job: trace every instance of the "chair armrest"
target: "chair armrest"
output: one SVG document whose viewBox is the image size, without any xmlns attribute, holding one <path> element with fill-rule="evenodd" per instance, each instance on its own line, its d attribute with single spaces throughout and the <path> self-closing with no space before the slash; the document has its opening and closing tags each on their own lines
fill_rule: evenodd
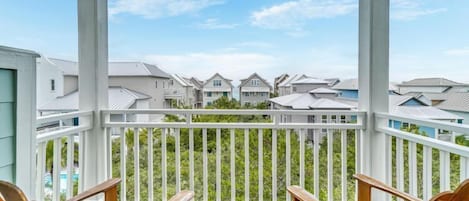
<svg viewBox="0 0 469 201">
<path fill-rule="evenodd" d="M 108 201 L 117 200 L 117 187 L 121 181 L 121 179 L 114 178 L 116 179 L 111 179 L 104 182 L 86 191 L 85 191 L 70 199 L 67 201 L 81 201 L 88 198 L 95 196 L 101 193 L 105 193 L 105 201 Z"/>
<path fill-rule="evenodd" d="M 288 186 L 287 189 L 290 194 L 291 194 L 292 198 L 293 201 L 317 201 L 314 195 L 313 195 L 301 187 L 299 186 Z"/>
<path fill-rule="evenodd" d="M 182 191 L 178 193 L 169 200 L 170 201 L 189 201 L 193 199 L 195 194 L 193 191 L 192 191 L 184 190 L 186 191 Z"/>
<path fill-rule="evenodd" d="M 358 180 L 358 188 L 359 198 L 358 200 L 369 200 L 371 196 L 371 188 L 375 188 L 377 189 L 393 195 L 408 201 L 422 201 L 421 199 L 417 198 L 414 197 L 404 192 L 402 192 L 394 188 L 387 185 L 382 182 L 370 177 L 360 174 L 356 174 L 358 175 L 354 175 L 354 178 Z M 366 198 L 362 197 L 362 199 L 360 199 L 360 192 L 362 196 L 366 196 Z"/>
</svg>

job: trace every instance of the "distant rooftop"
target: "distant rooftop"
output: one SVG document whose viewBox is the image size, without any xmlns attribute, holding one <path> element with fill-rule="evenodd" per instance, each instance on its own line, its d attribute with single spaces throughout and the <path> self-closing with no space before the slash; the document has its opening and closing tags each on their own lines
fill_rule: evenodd
<svg viewBox="0 0 469 201">
<path fill-rule="evenodd" d="M 163 71 L 155 65 L 142 62 L 109 62 L 109 76 L 147 76 L 165 78 L 169 78 L 170 75 Z M 62 69 L 65 75 L 78 76 L 78 63 L 74 61 L 65 60 L 61 59 L 49 58 L 50 61 Z"/>
<path fill-rule="evenodd" d="M 419 78 L 404 82 L 401 84 L 398 85 L 400 86 L 454 86 L 469 85 L 469 84 L 460 83 L 444 78 Z"/>
<path fill-rule="evenodd" d="M 339 83 L 332 87 L 332 89 L 339 90 L 358 90 L 358 79 L 356 78 L 352 79 L 348 79 L 340 81 Z M 397 91 L 397 86 L 392 83 L 390 83 L 389 86 L 389 90 L 393 91 Z"/>
<path fill-rule="evenodd" d="M 152 98 L 149 95 L 139 92 L 122 87 L 109 87 L 108 93 L 109 99 L 109 109 L 127 109 L 134 104 L 136 100 L 142 100 Z M 38 107 L 38 111 L 77 111 L 79 108 L 79 94 L 78 90 L 68 94 L 61 97 L 58 97 L 50 102 Z"/>
</svg>

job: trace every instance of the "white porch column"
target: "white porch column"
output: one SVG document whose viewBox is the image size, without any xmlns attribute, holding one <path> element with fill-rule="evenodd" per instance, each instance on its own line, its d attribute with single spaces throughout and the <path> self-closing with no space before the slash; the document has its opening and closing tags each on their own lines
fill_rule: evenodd
<svg viewBox="0 0 469 201">
<path fill-rule="evenodd" d="M 365 130 L 362 130 L 361 158 L 362 166 L 361 172 L 382 181 L 386 181 L 385 152 L 385 135 L 374 130 L 379 125 L 387 126 L 385 121 L 379 122 L 375 122 L 373 112 L 388 112 L 389 63 L 389 0 L 360 0 L 359 3 L 359 99 L 359 109 L 363 111 L 367 111 L 367 125 Z M 385 199 L 377 198 L 373 200 L 383 200 Z"/>
<path fill-rule="evenodd" d="M 106 153 L 105 132 L 101 124 L 100 110 L 108 108 L 108 33 L 107 0 L 77 0 L 78 6 L 78 51 L 79 79 L 79 110 L 94 110 L 93 129 L 86 134 L 84 142 L 84 164 L 80 164 L 80 168 L 84 168 L 84 183 L 83 187 L 87 189 L 105 180 L 106 178 Z"/>
</svg>

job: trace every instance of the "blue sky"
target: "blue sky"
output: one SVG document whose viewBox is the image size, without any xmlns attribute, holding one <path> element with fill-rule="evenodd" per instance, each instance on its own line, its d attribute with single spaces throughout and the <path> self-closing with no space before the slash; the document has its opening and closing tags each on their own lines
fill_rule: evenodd
<svg viewBox="0 0 469 201">
<path fill-rule="evenodd" d="M 357 76 L 358 22 L 358 0 L 294 0 L 290 1 L 178 0 L 109 0 L 109 52 L 111 60 L 139 60 L 157 64 L 167 72 L 199 77 L 204 80 L 216 72 L 237 81 L 256 71 L 270 80 L 282 73 L 303 73 L 319 77 L 330 77 L 351 78 Z M 390 52 L 391 80 L 402 81 L 417 77 L 445 77 L 459 81 L 469 81 L 469 9 L 469 1 L 461 0 L 391 0 L 391 48 Z M 4 0 L 0 7 L 0 45 L 31 49 L 50 57 L 77 60 L 77 33 L 76 0 L 26 0 L 8 1 Z"/>
</svg>

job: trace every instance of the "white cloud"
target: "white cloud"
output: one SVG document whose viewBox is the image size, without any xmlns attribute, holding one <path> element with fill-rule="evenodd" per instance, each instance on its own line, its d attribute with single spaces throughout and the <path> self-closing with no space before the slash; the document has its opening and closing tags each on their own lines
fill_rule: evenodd
<svg viewBox="0 0 469 201">
<path fill-rule="evenodd" d="M 145 18 L 152 19 L 170 16 L 177 16 L 185 14 L 192 13 L 199 11 L 211 6 L 216 5 L 223 3 L 223 1 L 219 0 L 112 0 L 109 5 L 109 15 L 112 16 L 124 13 L 141 16 Z"/>
<path fill-rule="evenodd" d="M 323 18 L 330 18 L 348 14 L 356 10 L 358 4 L 352 0 L 338 0 L 334 1 L 326 0 L 299 0 L 297 1 L 291 1 L 279 4 L 253 12 L 251 15 L 251 24 L 255 26 L 274 29 L 285 28 L 296 28 L 301 26 L 305 20 Z"/>
<path fill-rule="evenodd" d="M 448 10 L 445 8 L 424 8 L 423 4 L 421 0 L 392 0 L 391 3 L 391 18 L 395 20 L 402 20 L 404 21 L 415 20 L 416 18 L 428 15 L 431 15 L 443 12 L 445 12 Z"/>
<path fill-rule="evenodd" d="M 391 17 L 392 19 L 399 20 L 414 20 L 419 17 L 429 15 L 435 14 L 443 12 L 446 12 L 447 10 L 446 8 L 428 9 L 423 9 L 417 8 L 419 9 L 402 9 L 392 12 Z"/>
<path fill-rule="evenodd" d="M 239 25 L 237 24 L 232 24 L 220 23 L 218 19 L 212 18 L 208 19 L 206 19 L 203 23 L 197 24 L 197 27 L 204 29 L 233 29 L 237 27 Z"/>
<path fill-rule="evenodd" d="M 446 55 L 457 56 L 469 56 L 469 47 L 464 47 L 466 48 L 454 49 L 450 49 L 446 51 L 445 52 Z"/>
<path fill-rule="evenodd" d="M 273 73 L 280 69 L 281 60 L 271 55 L 255 53 L 238 53 L 234 52 L 214 53 L 192 53 L 177 55 L 166 55 L 154 54 L 145 56 L 146 61 L 157 64 L 163 69 L 169 73 L 176 73 L 188 76 L 195 76 L 201 79 L 206 79 L 217 72 L 230 79 L 233 79 L 235 84 L 240 79 L 244 78 L 255 72 L 269 74 L 268 77 L 273 77 Z"/>
</svg>

